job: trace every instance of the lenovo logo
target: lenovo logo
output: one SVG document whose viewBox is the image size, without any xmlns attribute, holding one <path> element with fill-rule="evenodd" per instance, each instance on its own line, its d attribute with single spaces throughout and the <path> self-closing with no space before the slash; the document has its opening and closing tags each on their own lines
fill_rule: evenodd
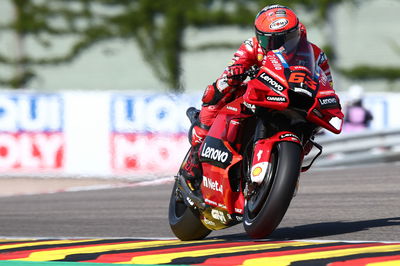
<svg viewBox="0 0 400 266">
<path fill-rule="evenodd" d="M 281 85 L 274 79 L 269 76 L 265 73 L 262 73 L 259 77 L 260 80 L 261 78 L 261 81 L 270 87 L 270 88 L 275 89 L 279 91 L 283 91 L 284 89 L 285 88 Z"/>
<path fill-rule="evenodd" d="M 206 142 L 204 144 L 201 155 L 203 157 L 224 163 L 226 162 L 229 156 L 228 152 L 222 151 L 218 149 L 212 147 L 208 147 Z"/>
</svg>

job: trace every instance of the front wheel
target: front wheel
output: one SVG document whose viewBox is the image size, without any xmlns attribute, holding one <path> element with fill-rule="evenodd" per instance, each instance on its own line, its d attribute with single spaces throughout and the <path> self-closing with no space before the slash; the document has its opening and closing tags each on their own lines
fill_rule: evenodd
<svg viewBox="0 0 400 266">
<path fill-rule="evenodd" d="M 248 235 L 253 238 L 264 238 L 273 232 L 279 224 L 284 216 L 288 208 L 294 193 L 297 182 L 300 174 L 301 160 L 301 145 L 291 142 L 279 142 L 276 146 L 271 155 L 271 168 L 264 178 L 264 180 L 257 188 L 254 194 L 247 200 L 244 212 L 244 228 Z"/>
<path fill-rule="evenodd" d="M 177 184 L 175 182 L 170 199 L 169 208 L 169 222 L 171 229 L 176 237 L 184 241 L 193 240 L 197 240 L 205 238 L 211 231 L 204 226 L 199 219 L 187 205 L 183 202 L 182 196 L 180 192 L 177 188 Z"/>
</svg>

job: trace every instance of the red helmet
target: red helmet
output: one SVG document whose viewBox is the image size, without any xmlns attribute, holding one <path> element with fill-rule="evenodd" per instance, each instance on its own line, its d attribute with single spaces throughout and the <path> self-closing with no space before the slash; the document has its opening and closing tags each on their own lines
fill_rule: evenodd
<svg viewBox="0 0 400 266">
<path fill-rule="evenodd" d="M 273 5 L 263 8 L 257 15 L 255 21 L 255 26 L 256 36 L 262 48 L 266 51 L 274 50 L 283 46 L 286 52 L 289 53 L 293 52 L 299 43 L 300 37 L 299 21 L 295 13 L 290 8 L 279 5 Z"/>
</svg>

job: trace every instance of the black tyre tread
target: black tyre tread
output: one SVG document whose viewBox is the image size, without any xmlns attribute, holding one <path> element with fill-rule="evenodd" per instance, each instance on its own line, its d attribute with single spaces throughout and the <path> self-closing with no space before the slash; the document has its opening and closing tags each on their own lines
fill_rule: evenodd
<svg viewBox="0 0 400 266">
<path fill-rule="evenodd" d="M 169 222 L 171 229 L 175 236 L 181 240 L 185 241 L 194 240 L 199 240 L 204 238 L 212 232 L 202 224 L 198 217 L 194 214 L 192 210 L 186 206 L 186 208 L 180 216 L 178 217 L 176 213 L 177 204 L 185 204 L 176 201 L 176 197 L 175 192 L 177 185 L 175 184 L 173 188 L 172 193 L 170 198 L 169 209 Z"/>
<path fill-rule="evenodd" d="M 280 142 L 277 146 L 277 164 L 274 181 L 270 192 L 262 208 L 259 212 L 257 216 L 252 219 L 248 215 L 247 209 L 245 207 L 244 220 L 244 228 L 248 235 L 253 238 L 264 238 L 273 232 L 283 218 L 290 204 L 300 174 L 301 160 L 300 162 L 301 146 L 292 142 Z"/>
</svg>

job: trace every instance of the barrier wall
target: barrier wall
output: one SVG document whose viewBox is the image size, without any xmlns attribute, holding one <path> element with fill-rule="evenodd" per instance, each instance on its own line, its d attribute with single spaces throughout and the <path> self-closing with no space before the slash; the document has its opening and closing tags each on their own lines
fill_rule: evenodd
<svg viewBox="0 0 400 266">
<path fill-rule="evenodd" d="M 189 146 L 187 138 L 188 121 L 184 112 L 190 106 L 199 107 L 201 94 L 189 94 L 175 95 L 155 93 L 81 92 L 41 93 L 13 91 L 2 91 L 0 95 L 0 175 L 26 175 L 37 176 L 48 175 L 106 177 L 115 176 L 128 177 L 157 176 L 174 175 Z M 400 94 L 372 94 L 365 97 L 365 104 L 374 113 L 374 120 L 371 125 L 371 129 L 400 128 L 399 104 Z"/>
</svg>

